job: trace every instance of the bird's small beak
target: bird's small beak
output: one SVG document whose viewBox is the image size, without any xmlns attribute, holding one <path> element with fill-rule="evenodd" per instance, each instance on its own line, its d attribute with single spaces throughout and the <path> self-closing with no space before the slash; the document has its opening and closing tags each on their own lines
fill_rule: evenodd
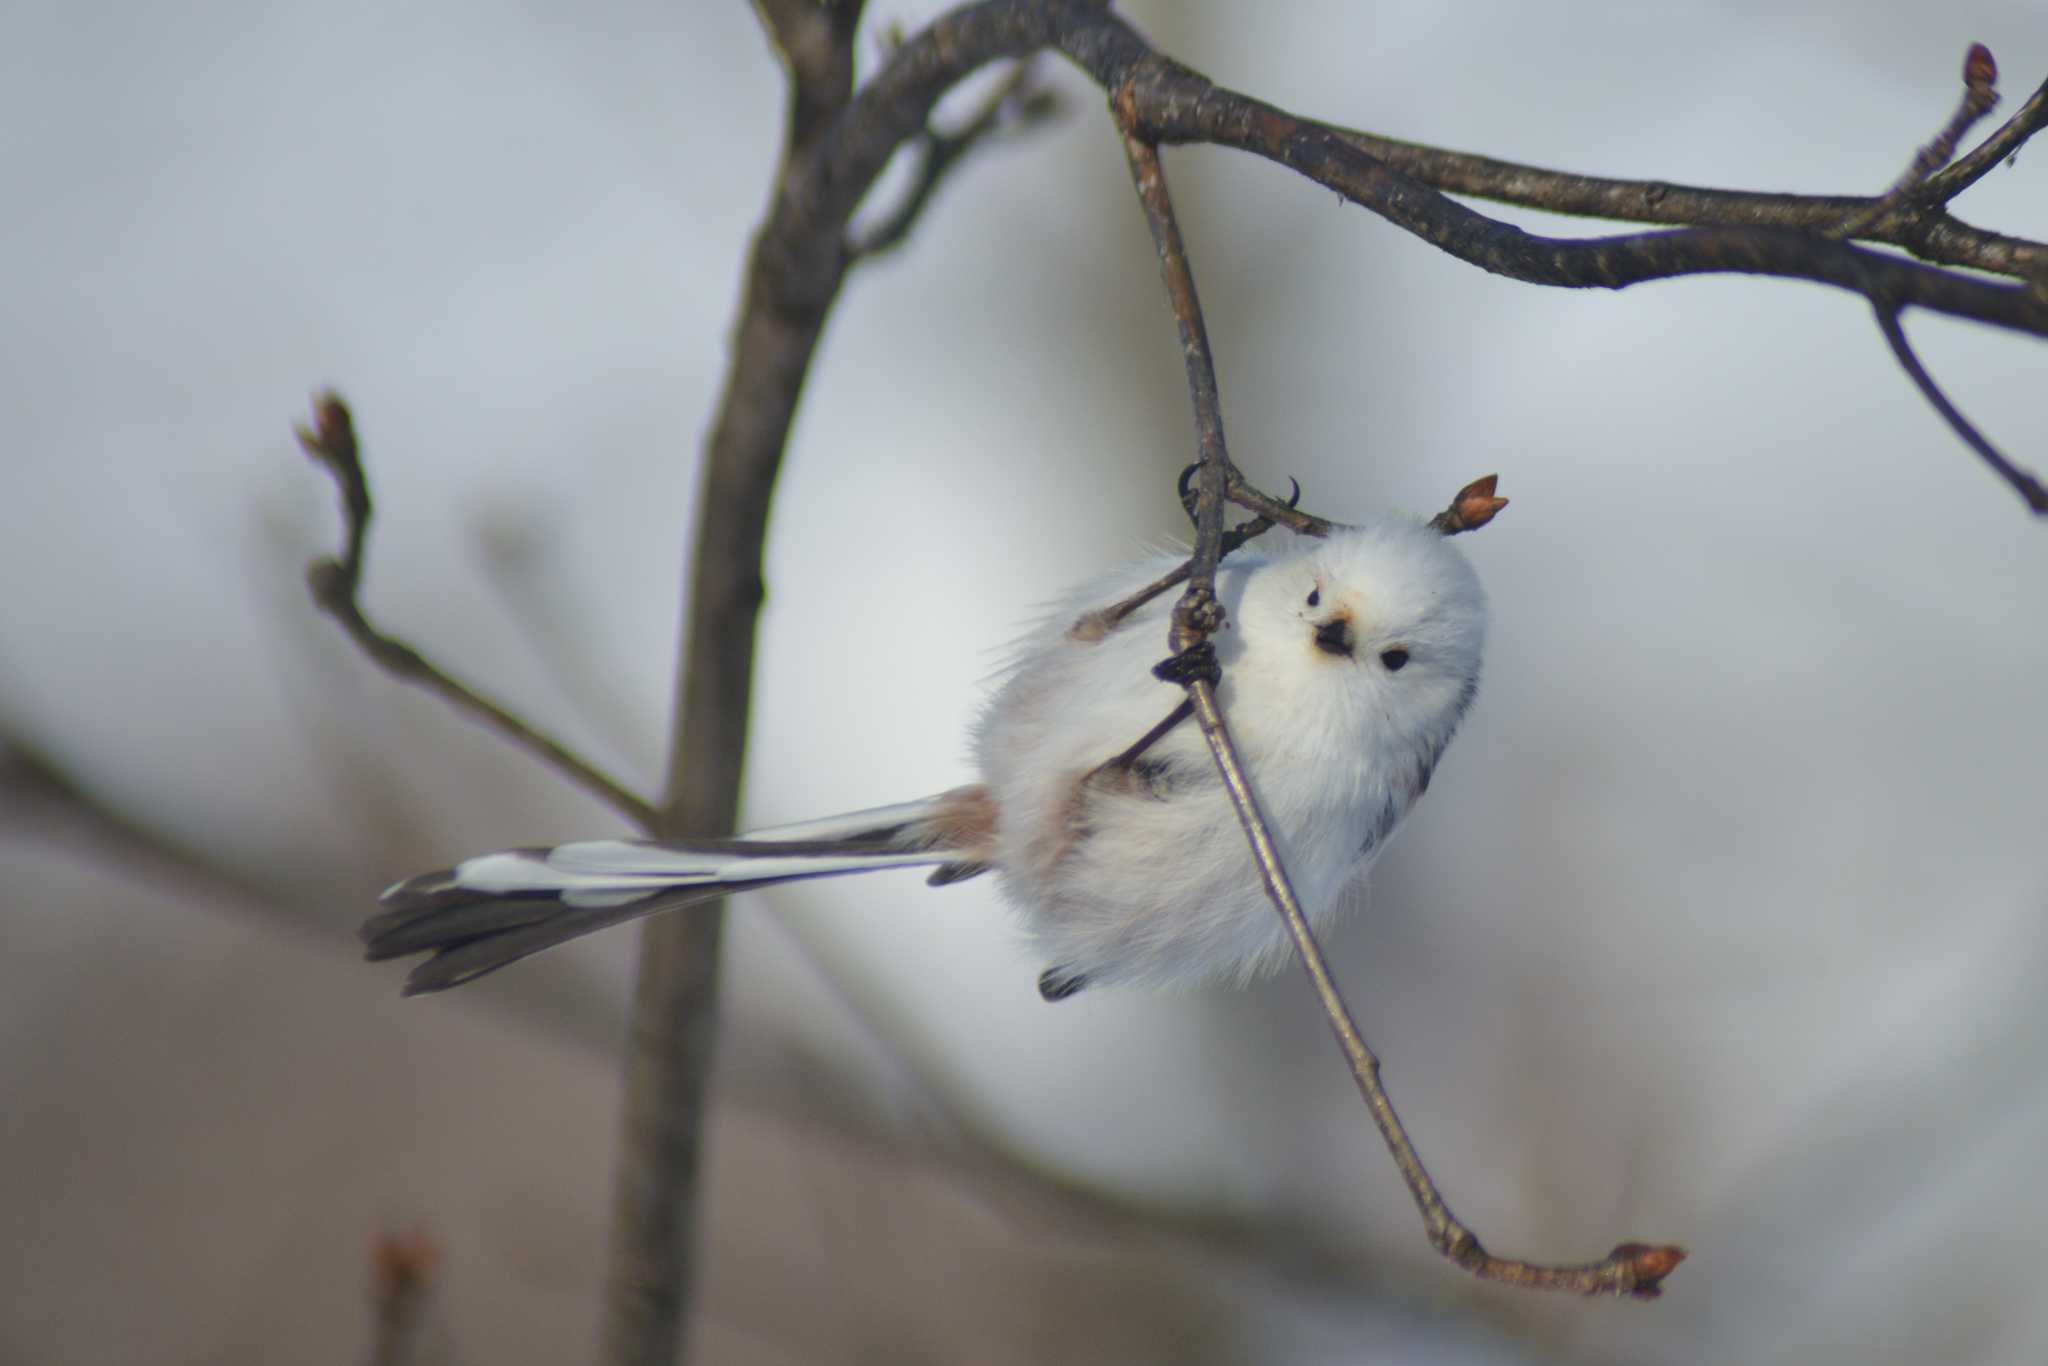
<svg viewBox="0 0 2048 1366">
<path fill-rule="evenodd" d="M 1339 614 L 1318 625 L 1314 637 L 1317 648 L 1332 655 L 1349 656 L 1353 653 L 1353 639 L 1349 618 Z"/>
</svg>

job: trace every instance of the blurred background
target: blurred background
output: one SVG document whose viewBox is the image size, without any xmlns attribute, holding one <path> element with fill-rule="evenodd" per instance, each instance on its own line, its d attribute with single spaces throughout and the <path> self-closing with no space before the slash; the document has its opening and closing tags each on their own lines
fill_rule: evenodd
<svg viewBox="0 0 2048 1366">
<path fill-rule="evenodd" d="M 2003 1362 L 2048 1357 L 2034 1232 L 2048 1217 L 2048 800 L 2048 536 L 1948 433 L 1896 368 L 1860 301 L 1812 286 L 1714 278 L 1606 294 L 1535 290 L 1464 268 L 1266 163 L 1194 148 L 1167 152 L 1243 467 L 1330 517 L 1437 508 L 1468 478 L 1497 469 L 1513 509 L 1467 543 L 1496 620 L 1480 706 L 1330 950 L 1398 1103 L 1453 1205 L 1498 1252 L 1581 1260 L 1626 1237 L 1684 1242 L 1693 1255 L 1656 1305 L 1550 1300 L 1471 1283 L 1435 1260 L 1297 973 L 1240 993 L 1091 992 L 1053 1009 L 986 883 L 928 893 L 913 873 L 753 896 L 733 908 L 693 1338 L 701 1361 Z M 0 1239 L 0 1360 L 348 1362 L 370 1347 L 369 1248 L 380 1232 L 424 1228 L 441 1250 L 427 1331 L 445 1361 L 575 1360 L 595 1337 L 633 933 L 612 933 L 439 998 L 400 1000 L 398 970 L 359 963 L 353 928 L 390 880 L 482 849 L 619 832 L 618 819 L 432 698 L 383 676 L 310 609 L 301 570 L 337 538 L 333 490 L 289 436 L 318 385 L 354 403 L 378 502 L 365 601 L 381 622 L 650 792 L 659 786 L 695 462 L 780 128 L 782 80 L 747 6 L 731 3 L 85 6 L 29 3 L 0 54 L 6 488 L 0 506 Z M 969 165 L 898 254 L 852 279 L 812 374 L 775 509 L 746 810 L 759 823 L 902 799 L 965 779 L 965 730 L 1005 644 L 1067 585 L 1183 529 L 1171 482 L 1193 448 L 1179 360 L 1150 249 L 1099 94 L 1061 68 L 1066 117 Z M 1278 105 L 1391 135 L 1588 172 L 1794 192 L 1878 192 L 1950 113 L 1969 41 L 1997 53 L 2010 110 L 2048 69 L 2048 13 L 2037 0 L 1684 5 L 1152 4 L 1123 7 L 1171 54 Z M 2044 465 L 2041 344 L 1911 316 L 1908 330 L 1963 408 L 2025 464 Z M 1968 221 L 2041 238 L 2048 187 L 2033 149 L 1959 201 Z M 938 12 L 910 0 L 872 7 L 870 29 Z"/>
</svg>

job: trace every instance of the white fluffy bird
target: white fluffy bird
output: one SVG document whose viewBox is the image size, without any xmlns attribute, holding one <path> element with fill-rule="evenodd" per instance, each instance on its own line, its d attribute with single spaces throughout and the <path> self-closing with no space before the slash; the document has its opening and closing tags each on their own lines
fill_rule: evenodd
<svg viewBox="0 0 2048 1366">
<path fill-rule="evenodd" d="M 489 854 L 394 885 L 361 931 L 371 960 L 430 952 L 405 983 L 408 994 L 456 986 L 550 946 L 632 919 L 775 883 L 896 867 L 935 865 L 934 886 L 993 871 L 1046 966 L 1038 985 L 1046 1000 L 1064 999 L 1085 985 L 1245 980 L 1285 962 L 1288 948 L 1204 739 L 1190 722 L 1137 746 L 1185 697 L 1151 672 L 1165 650 L 1171 594 L 1153 600 L 1108 629 L 1077 629 L 1077 621 L 1159 579 L 1180 561 L 1168 556 L 1134 563 L 1082 587 L 1024 643 L 978 723 L 974 741 L 981 782 L 911 802 L 718 840 L 597 841 Z M 1429 524 L 1389 521 L 1297 542 L 1270 556 L 1243 549 L 1220 566 L 1216 592 L 1228 616 L 1212 640 L 1223 674 L 1218 696 L 1303 908 L 1322 926 L 1419 796 L 1476 692 L 1485 628 L 1484 595 L 1465 557 Z"/>
</svg>

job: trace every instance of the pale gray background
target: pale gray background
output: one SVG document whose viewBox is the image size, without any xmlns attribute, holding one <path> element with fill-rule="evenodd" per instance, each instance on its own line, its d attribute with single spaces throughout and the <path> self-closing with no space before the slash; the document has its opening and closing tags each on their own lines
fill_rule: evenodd
<svg viewBox="0 0 2048 1366">
<path fill-rule="evenodd" d="M 1323 513 L 1435 508 L 1469 476 L 1498 468 L 1515 507 L 1470 545 L 1497 620 L 1481 704 L 1332 952 L 1397 1097 L 1455 1205 L 1500 1251 L 1589 1258 L 1625 1235 L 1685 1241 L 1695 1254 L 1657 1306 L 1548 1301 L 1470 1285 L 1434 1261 L 1296 974 L 1241 994 L 1093 993 L 1051 1010 L 984 883 L 928 894 L 911 875 L 755 897 L 734 911 L 698 1338 L 706 1361 L 2021 1361 L 2048 1356 L 2036 1234 L 2048 1215 L 2048 855 L 2043 826 L 2048 540 L 1911 392 L 1856 299 L 1804 285 L 1712 279 L 1607 294 L 1540 292 L 1461 267 L 1265 163 L 1199 149 L 1167 154 L 1217 349 L 1236 456 L 1268 488 L 1297 475 Z M 379 502 L 367 601 L 393 627 L 649 788 L 658 782 L 695 452 L 717 386 L 745 238 L 765 199 L 782 88 L 744 4 L 16 6 L 0 49 L 0 389 L 9 475 L 0 506 L 0 727 L 41 744 L 115 808 L 244 884 L 172 870 L 34 803 L 0 809 L 0 1356 L 19 1361 L 351 1361 L 366 1345 L 365 1246 L 376 1227 L 426 1223 L 448 1249 L 435 1323 L 458 1361 L 553 1361 L 585 1353 L 595 1324 L 631 934 L 614 934 L 443 999 L 401 1002 L 393 972 L 356 963 L 352 926 L 389 879 L 484 847 L 616 831 L 609 813 L 359 658 L 305 603 L 300 567 L 334 542 L 333 495 L 287 436 L 313 386 L 337 383 L 357 406 Z M 1192 450 L 1177 352 L 1116 142 L 1093 91 L 1064 73 L 1070 117 L 966 170 L 900 257 L 857 276 L 832 323 L 796 429 L 773 529 L 747 812 L 765 822 L 905 797 L 958 782 L 979 685 L 1039 602 L 1179 527 L 1169 481 Z M 1952 108 L 1964 46 L 1992 45 L 2013 106 L 2048 68 L 2048 9 L 2038 2 L 1532 6 L 1497 3 L 1128 7 L 1177 56 L 1282 105 L 1386 133 L 1591 171 L 1783 190 L 1873 191 Z M 2041 345 L 1915 317 L 1908 327 L 1962 404 L 2023 460 L 2044 464 Z M 1968 219 L 2038 237 L 2048 224 L 2038 149 L 1961 201 Z M 936 5 L 894 4 L 870 17 L 914 24 Z"/>
</svg>

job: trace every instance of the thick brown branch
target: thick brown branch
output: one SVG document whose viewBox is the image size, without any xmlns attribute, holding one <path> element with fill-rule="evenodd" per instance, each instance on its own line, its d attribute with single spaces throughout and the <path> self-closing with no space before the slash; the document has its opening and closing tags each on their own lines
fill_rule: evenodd
<svg viewBox="0 0 2048 1366">
<path fill-rule="evenodd" d="M 1278 161 L 1459 259 L 1516 280 L 1557 287 L 1618 289 L 1649 281 L 1705 274 L 1739 273 L 1806 280 L 2048 338 L 2048 300 L 2023 287 L 1967 277 L 1805 232 L 1769 226 L 1714 226 L 1583 239 L 1547 238 L 1486 217 L 1424 186 L 1358 149 L 1337 131 L 1218 87 L 1164 58 L 1144 61 L 1132 102 L 1145 120 L 1144 131 L 1162 141 L 1215 143 Z"/>
<path fill-rule="evenodd" d="M 2048 87 L 2044 87 L 1985 144 L 1902 199 L 1758 192 L 1576 174 L 1408 142 L 1339 127 L 1332 130 L 1360 151 L 1437 190 L 1561 214 L 1676 226 L 1743 226 L 1805 229 L 1891 245 L 1933 264 L 1967 267 L 2026 279 L 2048 276 L 2048 245 L 1977 228 L 1948 214 L 1941 208 L 2048 122 Z M 1854 231 L 1840 232 L 1840 225 L 1854 222 Z"/>
<path fill-rule="evenodd" d="M 815 346 L 849 264 L 846 233 L 852 214 L 897 146 L 923 129 L 940 94 L 978 66 L 1045 46 L 1045 32 L 996 34 L 970 16 L 947 16 L 901 47 L 855 97 L 848 94 L 859 2 L 843 0 L 821 7 L 830 21 L 826 36 L 798 0 L 772 0 L 763 10 L 792 76 L 789 121 L 769 209 L 751 247 L 728 374 L 705 449 L 697 497 L 667 791 L 655 824 L 665 834 L 713 835 L 733 829 L 742 770 L 768 513 L 780 462 Z M 715 1024 L 721 909 L 709 906 L 647 922 L 635 995 L 601 1359 L 621 1366 L 670 1361 L 680 1349 L 691 1275 L 695 1174 Z"/>
<path fill-rule="evenodd" d="M 350 413 L 340 396 L 328 391 L 315 399 L 313 424 L 295 429 L 303 449 L 332 475 L 342 496 L 345 538 L 341 555 L 316 561 L 307 570 L 308 583 L 316 605 L 336 620 L 366 655 L 392 675 L 430 690 L 542 760 L 646 830 L 653 829 L 654 813 L 652 806 L 556 739 L 523 720 L 504 705 L 450 675 L 409 644 L 378 629 L 362 611 L 358 596 L 362 576 L 368 526 L 373 508 Z"/>
<path fill-rule="evenodd" d="M 1335 128 L 1335 132 L 1362 152 L 1436 190 L 1560 214 L 1660 225 L 1774 227 L 1826 231 L 1881 202 L 1869 196 L 1806 195 L 1720 189 L 1665 182 L 1611 178 L 1558 171 Z M 1851 235 L 1858 240 L 1895 246 L 1929 262 L 2027 278 L 2048 272 L 2048 245 L 1989 231 L 1917 205 L 1893 206 Z"/>
<path fill-rule="evenodd" d="M 756 11 L 789 76 L 790 109 L 787 134 L 791 143 L 809 144 L 844 107 L 852 94 L 854 34 L 861 7 L 859 3 L 823 4 L 816 0 L 753 0 Z"/>
<path fill-rule="evenodd" d="M 1054 45 L 1122 103 L 1124 125 L 1150 142 L 1206 142 L 1253 152 L 1291 167 L 1462 260 L 1525 282 L 1562 287 L 1611 288 L 1686 275 L 1735 272 L 1803 279 L 2048 337 L 2048 298 L 1824 239 L 1811 230 L 1832 226 L 1873 201 L 1867 196 L 1819 198 L 1688 190 L 1652 182 L 1602 181 L 1463 157 L 1463 170 L 1486 167 L 1497 191 L 1526 176 L 1515 201 L 1562 211 L 1701 224 L 1689 230 L 1558 240 L 1524 232 L 1457 204 L 1404 170 L 1438 168 L 1447 176 L 1462 164 L 1458 155 L 1380 141 L 1304 119 L 1224 88 L 1157 53 L 1133 28 L 1103 6 L 1074 0 L 986 0 L 954 10 L 908 41 L 853 101 L 810 157 L 808 211 L 844 217 L 898 144 L 919 133 L 939 92 L 979 65 Z M 1964 252 L 1977 231 L 1946 216 L 1877 225 L 1910 251 Z M 1972 266 L 2027 275 L 2048 249 L 2017 239 L 1987 240 Z M 1993 137 L 2009 153 L 2033 126 L 2018 119 Z M 1564 200 L 1569 181 L 1596 203 L 1576 209 Z M 1697 218 L 1665 217 L 1691 195 Z M 816 263 L 792 277 L 807 282 L 824 268 Z M 1405 146 L 1404 156 L 1382 160 L 1375 152 Z"/>
<path fill-rule="evenodd" d="M 844 219 L 897 144 L 919 132 L 939 91 L 977 65 L 1054 45 L 1112 95 L 1120 128 L 1143 143 L 1200 142 L 1247 150 L 1285 165 L 1461 260 L 1510 278 L 1554 287 L 1611 289 L 1688 275 L 1742 273 L 1822 283 L 1861 295 L 1877 307 L 1919 307 L 2048 338 L 2048 290 L 1993 282 L 1829 239 L 1826 233 L 1880 200 L 1754 195 L 1572 177 L 1378 140 L 1304 119 L 1224 88 L 1161 55 L 1107 7 L 1075 0 L 983 0 L 945 15 L 903 46 L 812 150 L 803 175 L 802 215 Z M 1888 207 L 1864 233 L 1927 257 L 2042 280 L 2048 247 L 1977 231 L 1938 209 L 1954 171 L 1981 174 L 1984 147 Z M 1695 227 L 1583 239 L 1533 235 L 1467 208 L 1402 169 L 1471 178 L 1455 187 L 1551 208 L 1659 220 L 1680 208 L 1699 210 Z M 785 280 L 808 297 L 835 287 L 843 261 L 792 262 Z M 2007 156 L 2044 121 L 2037 98 L 1986 143 Z"/>
</svg>

